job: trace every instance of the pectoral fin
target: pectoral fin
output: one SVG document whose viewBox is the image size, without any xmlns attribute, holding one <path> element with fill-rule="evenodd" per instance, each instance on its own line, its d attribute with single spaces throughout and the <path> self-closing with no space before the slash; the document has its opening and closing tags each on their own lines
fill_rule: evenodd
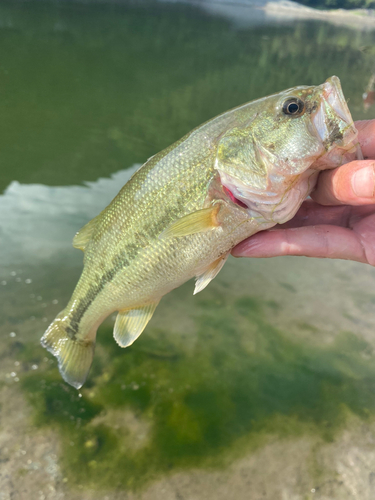
<svg viewBox="0 0 375 500">
<path fill-rule="evenodd" d="M 122 347 L 130 346 L 141 334 L 152 316 L 159 302 L 153 302 L 141 307 L 122 311 L 119 311 L 114 328 L 114 337 L 117 343 Z"/>
<path fill-rule="evenodd" d="M 84 251 L 87 244 L 91 238 L 95 227 L 96 225 L 98 216 L 97 216 L 90 221 L 77 232 L 73 239 L 73 247 L 77 248 L 83 251 Z"/>
<path fill-rule="evenodd" d="M 204 273 L 197 277 L 194 291 L 194 295 L 198 293 L 204 289 L 217 275 L 220 271 L 224 265 L 229 255 L 229 252 L 215 261 L 208 267 Z"/>
<path fill-rule="evenodd" d="M 220 209 L 220 204 L 216 204 L 208 208 L 196 211 L 181 218 L 176 221 L 163 232 L 159 237 L 181 237 L 201 232 L 205 232 L 219 226 L 217 216 Z"/>
</svg>

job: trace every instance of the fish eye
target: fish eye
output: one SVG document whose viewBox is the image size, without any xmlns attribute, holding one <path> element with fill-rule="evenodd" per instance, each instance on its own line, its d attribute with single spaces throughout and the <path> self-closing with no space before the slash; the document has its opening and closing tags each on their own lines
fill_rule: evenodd
<svg viewBox="0 0 375 500">
<path fill-rule="evenodd" d="M 303 101 L 301 99 L 292 97 L 292 98 L 287 99 L 283 104 L 282 109 L 284 113 L 285 114 L 294 116 L 298 116 L 302 115 L 305 109 L 305 105 Z"/>
</svg>

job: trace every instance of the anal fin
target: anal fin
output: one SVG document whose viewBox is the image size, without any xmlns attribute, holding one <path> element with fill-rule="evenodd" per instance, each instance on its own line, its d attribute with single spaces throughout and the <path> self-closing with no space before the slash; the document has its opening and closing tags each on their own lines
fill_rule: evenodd
<svg viewBox="0 0 375 500">
<path fill-rule="evenodd" d="M 224 265 L 230 253 L 226 253 L 226 254 L 222 256 L 216 260 L 206 269 L 204 273 L 197 277 L 194 291 L 194 295 L 198 293 L 204 289 L 217 275 L 220 271 Z"/>
<path fill-rule="evenodd" d="M 159 302 L 157 301 L 138 308 L 128 309 L 123 311 L 119 311 L 114 328 L 114 338 L 121 347 L 128 347 L 139 337 L 150 320 Z"/>
<path fill-rule="evenodd" d="M 187 215 L 181 218 L 176 221 L 164 231 L 161 233 L 160 237 L 180 237 L 207 231 L 211 230 L 220 225 L 217 219 L 217 216 L 220 209 L 220 204 L 216 204 L 208 208 L 202 209 Z"/>
</svg>

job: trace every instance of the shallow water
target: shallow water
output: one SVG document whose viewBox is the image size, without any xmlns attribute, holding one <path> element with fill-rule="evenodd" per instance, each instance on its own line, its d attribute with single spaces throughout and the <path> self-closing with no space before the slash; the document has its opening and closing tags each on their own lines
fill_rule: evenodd
<svg viewBox="0 0 375 500">
<path fill-rule="evenodd" d="M 210 499 L 292 500 L 319 499 L 372 499 L 375 495 L 375 398 L 374 337 L 375 269 L 357 263 L 290 258 L 266 260 L 231 259 L 209 288 L 193 298 L 191 281 L 164 298 L 145 332 L 131 348 L 122 351 L 112 339 L 113 318 L 109 318 L 98 333 L 98 347 L 89 380 L 79 393 L 61 381 L 54 359 L 40 347 L 39 340 L 45 328 L 66 303 L 82 268 L 82 254 L 70 246 L 74 233 L 110 201 L 138 165 L 206 119 L 233 106 L 294 85 L 320 83 L 333 73 L 339 76 L 355 120 L 375 115 L 363 111 L 362 94 L 373 70 L 375 33 L 357 31 L 324 23 L 291 20 L 280 23 L 260 10 L 244 11 L 234 5 L 209 11 L 183 4 L 149 3 L 117 6 L 23 3 L 0 5 L 1 99 L 0 238 L 0 499 Z"/>
</svg>

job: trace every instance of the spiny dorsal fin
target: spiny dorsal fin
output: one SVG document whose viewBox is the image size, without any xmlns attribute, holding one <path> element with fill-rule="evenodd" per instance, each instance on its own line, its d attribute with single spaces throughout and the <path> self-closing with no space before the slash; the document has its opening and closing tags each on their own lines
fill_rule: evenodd
<svg viewBox="0 0 375 500">
<path fill-rule="evenodd" d="M 79 230 L 74 237 L 72 242 L 73 246 L 74 247 L 84 251 L 87 244 L 91 238 L 98 218 L 98 216 L 96 216 Z"/>
<path fill-rule="evenodd" d="M 219 223 L 217 219 L 217 215 L 220 209 L 220 205 L 217 204 L 208 208 L 202 209 L 187 215 L 181 218 L 176 221 L 164 231 L 161 233 L 160 237 L 181 237 L 201 232 L 205 232 L 219 226 Z"/>
<path fill-rule="evenodd" d="M 215 278 L 220 271 L 224 265 L 229 255 L 229 252 L 218 259 L 211 263 L 204 273 L 197 277 L 194 291 L 194 295 L 198 293 L 204 289 L 209 283 L 211 281 Z"/>
<path fill-rule="evenodd" d="M 119 311 L 114 328 L 114 338 L 121 347 L 128 347 L 140 336 L 153 314 L 159 302 L 159 301 L 137 308 L 121 311 Z"/>
</svg>

